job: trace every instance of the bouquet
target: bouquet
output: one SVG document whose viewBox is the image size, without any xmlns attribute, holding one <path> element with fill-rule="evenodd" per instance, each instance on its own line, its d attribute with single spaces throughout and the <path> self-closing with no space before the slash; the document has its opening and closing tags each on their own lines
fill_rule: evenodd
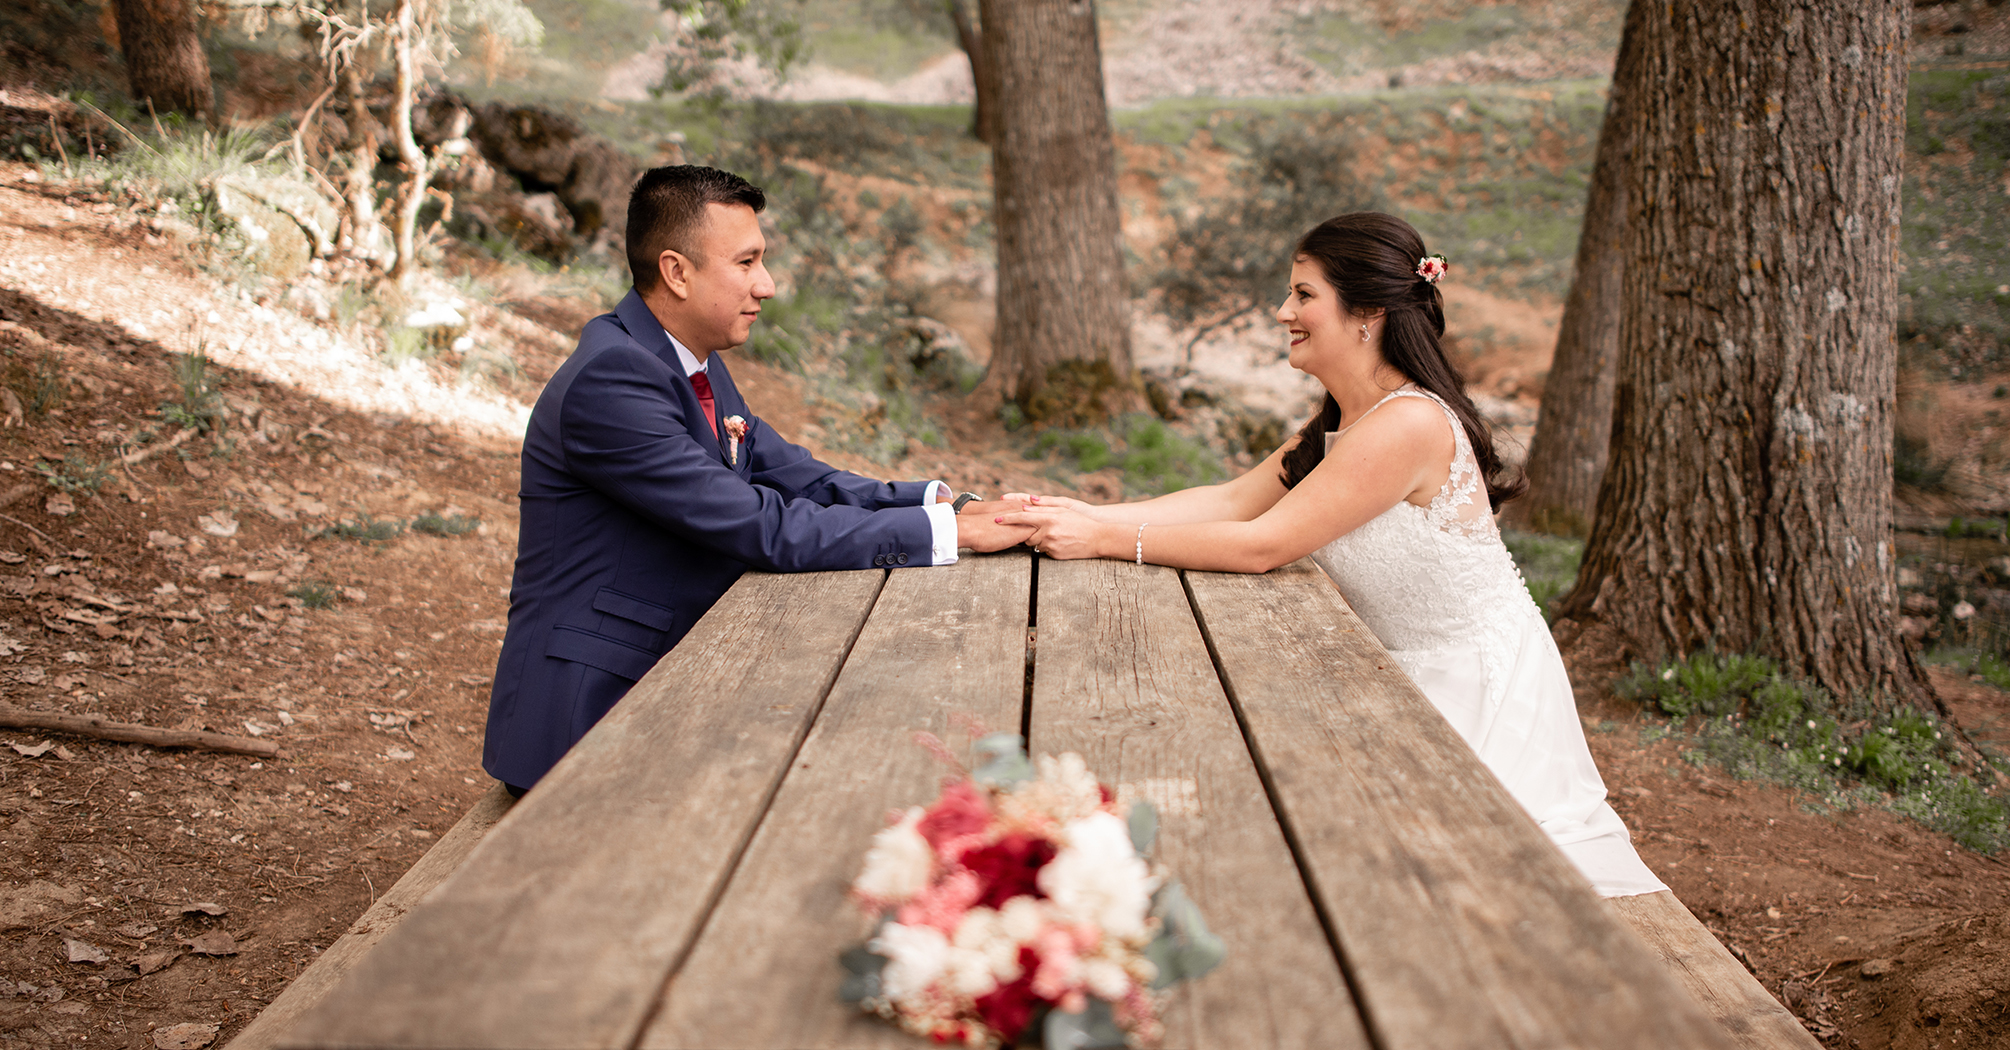
<svg viewBox="0 0 2010 1050">
<path fill-rule="evenodd" d="M 880 921 L 869 941 L 844 953 L 843 998 L 918 1035 L 975 1048 L 1010 1046 L 1035 1033 L 1049 1050 L 1147 1046 L 1161 1036 L 1154 993 L 1213 969 L 1225 952 L 1176 882 L 1146 859 L 1156 832 L 1156 812 L 1147 801 L 1121 805 L 1073 753 L 1029 762 L 1016 734 L 995 734 L 978 740 L 979 768 L 947 778 L 935 804 L 890 814 L 889 826 L 876 834 L 851 892 L 857 904 Z M 956 766 L 939 741 L 923 733 L 921 741 Z"/>
</svg>

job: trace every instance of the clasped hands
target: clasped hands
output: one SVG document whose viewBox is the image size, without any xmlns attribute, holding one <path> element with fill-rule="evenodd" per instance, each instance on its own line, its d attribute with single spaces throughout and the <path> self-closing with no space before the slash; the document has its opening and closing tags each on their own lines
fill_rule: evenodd
<svg viewBox="0 0 2010 1050">
<path fill-rule="evenodd" d="M 968 502 L 957 516 L 958 545 L 980 552 L 994 552 L 1021 543 L 1052 557 L 1065 559 L 1097 557 L 1098 530 L 1109 528 L 1090 517 L 1094 506 L 1069 497 L 1008 492 L 997 501 Z"/>
</svg>

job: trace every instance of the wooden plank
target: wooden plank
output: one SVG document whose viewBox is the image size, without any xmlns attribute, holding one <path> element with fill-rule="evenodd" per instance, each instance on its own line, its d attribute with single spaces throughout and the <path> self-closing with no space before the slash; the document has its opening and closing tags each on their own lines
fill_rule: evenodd
<svg viewBox="0 0 2010 1050">
<path fill-rule="evenodd" d="M 967 713 L 992 730 L 1018 731 L 1021 719 L 1032 557 L 1017 553 L 966 557 L 952 567 L 893 573 L 820 715 L 689 960 L 670 981 L 661 1013 L 642 1036 L 643 1048 L 737 1048 L 914 1047 L 916 1039 L 839 1001 L 839 952 L 863 939 L 871 927 L 845 896 L 874 833 L 884 826 L 887 813 L 934 800 L 947 768 L 912 740 L 916 730 L 934 732 L 960 756 L 968 756 L 969 737 L 951 719 Z"/>
<path fill-rule="evenodd" d="M 1336 937 L 1377 1046 L 1385 1050 L 1527 1047 L 1728 1047 L 1722 1034 L 1646 946 L 1600 904 L 1588 885 L 1408 679 L 1315 568 L 1303 561 L 1261 577 L 1188 572 L 1186 582 L 1208 642 L 1326 920 Z"/>
<path fill-rule="evenodd" d="M 407 913 L 454 872 L 486 834 L 509 810 L 515 801 L 498 782 L 382 896 L 226 1046 L 226 1050 L 271 1050 L 301 1015 L 328 993 Z"/>
<path fill-rule="evenodd" d="M 1610 899 L 1604 902 L 1655 951 L 1684 987 L 1728 1035 L 1733 1044 L 1745 1050 L 1819 1050 L 1820 1044 L 1671 892 L 1662 892 Z"/>
<path fill-rule="evenodd" d="M 1153 799 L 1163 817 L 1155 855 L 1177 876 L 1229 950 L 1225 962 L 1205 978 L 1177 988 L 1165 1018 L 1168 1047 L 1366 1047 L 1367 1039 L 1341 971 L 1286 843 L 1174 570 L 1106 561 L 1040 562 L 1031 736 L 1038 753 L 1079 752 L 1103 781 Z"/>
<path fill-rule="evenodd" d="M 687 950 L 802 741 L 885 579 L 881 571 L 747 576 L 514 809 L 438 892 L 415 909 L 281 1044 L 293 1048 L 509 1047 L 513 1050 L 581 1050 L 632 1045 L 676 960 Z"/>
</svg>

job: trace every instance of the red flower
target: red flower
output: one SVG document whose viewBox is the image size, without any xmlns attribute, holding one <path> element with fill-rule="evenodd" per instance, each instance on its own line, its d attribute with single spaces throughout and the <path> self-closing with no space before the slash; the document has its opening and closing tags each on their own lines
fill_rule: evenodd
<svg viewBox="0 0 2010 1050">
<path fill-rule="evenodd" d="M 1033 976 L 1039 964 L 1038 956 L 1031 948 L 1021 946 L 1018 959 L 1022 976 L 1007 984 L 1002 984 L 992 992 L 973 1001 L 981 1019 L 998 1034 L 1005 1046 L 1013 1046 L 1030 1021 L 1035 1008 L 1046 1001 L 1032 993 Z"/>
<path fill-rule="evenodd" d="M 926 813 L 917 826 L 917 830 L 938 852 L 945 842 L 983 830 L 991 821 L 987 795 L 972 782 L 965 780 L 945 787 L 940 798 Z"/>
<path fill-rule="evenodd" d="M 965 852 L 960 859 L 962 866 L 976 875 L 984 888 L 975 904 L 1000 910 L 1008 900 L 1016 896 L 1047 897 L 1036 882 L 1039 870 L 1056 856 L 1057 850 L 1053 843 L 1043 838 L 1022 833 L 1006 835 L 996 843 Z"/>
</svg>

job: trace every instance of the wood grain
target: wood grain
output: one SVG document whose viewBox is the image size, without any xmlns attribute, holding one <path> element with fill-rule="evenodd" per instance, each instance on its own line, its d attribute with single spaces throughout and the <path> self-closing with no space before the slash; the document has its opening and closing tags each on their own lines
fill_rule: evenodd
<svg viewBox="0 0 2010 1050">
<path fill-rule="evenodd" d="M 1107 561 L 1041 562 L 1030 740 L 1036 753 L 1079 752 L 1104 782 L 1153 799 L 1163 818 L 1155 855 L 1179 879 L 1228 948 L 1227 959 L 1211 975 L 1176 988 L 1165 1019 L 1167 1047 L 1365 1047 L 1369 1045 L 1345 981 L 1272 810 L 1175 571 Z"/>
<path fill-rule="evenodd" d="M 1377 1046 L 1385 1050 L 1527 1047 L 1672 1048 L 1731 1045 L 1649 949 L 1598 902 L 1589 886 L 1394 663 L 1317 570 L 1303 561 L 1260 577 L 1188 572 L 1186 583 L 1215 659 L 1346 966 Z"/>
<path fill-rule="evenodd" d="M 509 1047 L 513 1050 L 575 1050 L 632 1045 L 671 969 L 687 950 L 820 708 L 885 578 L 879 571 L 781 575 L 750 573 L 503 820 L 440 891 L 413 910 L 281 1044 L 293 1048 Z"/>
<path fill-rule="evenodd" d="M 308 1009 L 336 986 L 361 959 L 427 895 L 450 876 L 515 802 L 499 782 L 478 800 L 465 815 L 347 930 L 226 1046 L 226 1050 L 271 1050 Z"/>
<path fill-rule="evenodd" d="M 846 896 L 874 832 L 885 826 L 887 813 L 932 802 L 948 769 L 912 739 L 916 731 L 934 732 L 959 756 L 968 756 L 969 735 L 955 723 L 971 715 L 990 730 L 1018 731 L 1021 718 L 1031 558 L 1018 553 L 965 557 L 952 567 L 893 573 L 820 715 L 688 961 L 668 984 L 662 1011 L 641 1037 L 644 1048 L 737 1048 L 916 1047 L 916 1039 L 839 1001 L 839 952 L 863 939 L 871 927 Z"/>
<path fill-rule="evenodd" d="M 1608 899 L 1604 903 L 1631 927 L 1659 956 L 1689 993 L 1742 1050 L 1819 1050 L 1820 1044 L 1799 1022 L 1670 891 Z"/>
</svg>

